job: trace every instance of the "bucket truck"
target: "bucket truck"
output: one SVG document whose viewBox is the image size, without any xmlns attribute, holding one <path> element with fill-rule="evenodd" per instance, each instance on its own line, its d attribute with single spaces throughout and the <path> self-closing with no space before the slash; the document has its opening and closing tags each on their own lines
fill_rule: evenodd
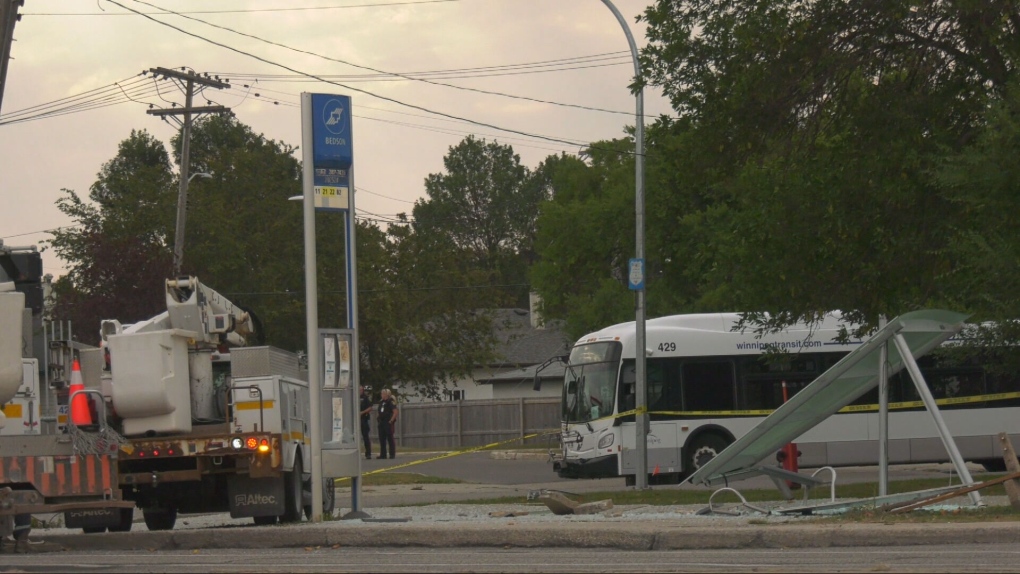
<svg viewBox="0 0 1020 574">
<path fill-rule="evenodd" d="M 310 407 L 308 382 L 294 354 L 266 346 L 246 346 L 254 331 L 250 315 L 193 277 L 181 277 L 165 281 L 167 310 L 151 319 L 126 326 L 113 319 L 101 323 L 102 346 L 109 355 L 110 370 L 103 385 L 113 420 L 128 444 L 119 460 L 119 482 L 125 499 L 137 502 L 149 530 L 172 530 L 178 514 L 229 511 L 232 517 L 252 517 L 257 524 L 300 521 L 302 514 L 311 515 L 310 474 Z M 331 480 L 326 480 L 323 499 L 326 514 L 333 511 L 334 492 Z M 92 522 L 89 530 L 102 529 L 104 522 Z M 113 526 L 113 515 L 104 524 Z"/>
</svg>

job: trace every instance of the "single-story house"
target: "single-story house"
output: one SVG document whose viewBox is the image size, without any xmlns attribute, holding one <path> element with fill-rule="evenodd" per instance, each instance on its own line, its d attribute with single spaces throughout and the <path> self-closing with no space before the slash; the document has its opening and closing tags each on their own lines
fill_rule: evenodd
<svg viewBox="0 0 1020 574">
<path fill-rule="evenodd" d="M 543 323 L 536 312 L 536 297 L 532 296 L 531 309 L 498 309 L 493 311 L 495 335 L 500 344 L 497 349 L 498 363 L 477 366 L 468 377 L 457 381 L 443 392 L 445 400 L 469 400 L 561 396 L 564 367 L 560 361 L 554 361 L 543 367 L 551 358 L 568 354 L 573 342 L 566 333 L 561 321 L 548 321 Z M 401 401 L 425 402 L 421 397 L 401 393 Z M 539 375 L 543 383 L 539 392 L 534 390 L 534 374 L 540 368 Z"/>
</svg>

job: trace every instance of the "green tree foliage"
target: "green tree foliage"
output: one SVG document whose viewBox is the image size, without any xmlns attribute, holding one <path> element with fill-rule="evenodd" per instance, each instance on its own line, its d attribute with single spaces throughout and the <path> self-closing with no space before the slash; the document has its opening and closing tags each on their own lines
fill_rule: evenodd
<svg viewBox="0 0 1020 574">
<path fill-rule="evenodd" d="M 634 252 L 634 224 L 633 159 L 627 152 L 633 149 L 632 142 L 619 141 L 594 143 L 588 150 L 588 160 L 562 156 L 551 156 L 539 167 L 538 172 L 546 173 L 553 199 L 541 205 L 536 246 L 541 257 L 530 270 L 533 288 L 543 297 L 543 316 L 565 318 L 569 333 L 577 336 L 602 326 L 626 320 L 628 311 L 633 319 L 633 299 L 627 287 L 626 263 Z"/>
<path fill-rule="evenodd" d="M 948 286 L 950 304 L 956 308 L 976 309 L 985 317 L 998 319 L 998 329 L 982 329 L 975 333 L 978 340 L 987 344 L 1006 343 L 1015 344 L 1020 335 L 1020 270 L 1020 242 L 1015 229 L 1020 216 L 1020 170 L 1015 159 L 1020 152 L 1020 87 L 1010 83 L 1002 100 L 994 103 L 985 116 L 987 125 L 975 139 L 974 143 L 947 159 L 935 172 L 936 181 L 949 195 L 955 213 L 953 242 L 947 247 L 948 254 L 956 264 L 937 278 Z M 1020 368 L 1020 364 L 1010 364 L 1013 373 Z"/>
<path fill-rule="evenodd" d="M 371 241 L 359 240 L 359 296 L 362 360 L 362 381 L 376 388 L 388 387 L 399 381 L 422 396 L 438 398 L 449 383 L 470 373 L 474 367 L 495 362 L 492 318 L 485 310 L 492 307 L 492 301 L 501 297 L 501 290 L 478 288 L 487 284 L 489 273 L 475 267 L 445 235 L 417 232 L 406 221 L 402 224 L 391 224 L 385 236 L 376 228 L 358 232 L 374 236 Z M 372 254 L 364 254 L 365 249 L 373 249 Z"/>
<path fill-rule="evenodd" d="M 72 190 L 64 190 L 56 206 L 77 224 L 55 231 L 50 247 L 67 263 L 67 273 L 54 283 L 56 304 L 51 313 L 54 318 L 71 321 L 76 338 L 86 343 L 98 344 L 100 320 L 114 318 L 129 322 L 147 319 L 165 308 L 165 297 L 159 287 L 172 270 L 171 243 L 176 192 L 169 190 L 173 179 L 169 157 L 163 145 L 145 131 L 132 131 L 130 137 L 122 142 L 115 157 L 103 165 L 89 193 L 90 202 L 85 201 Z"/>
<path fill-rule="evenodd" d="M 489 272 L 489 280 L 494 284 L 518 286 L 526 282 L 527 266 L 533 259 L 533 247 L 538 206 L 547 196 L 542 174 L 534 175 L 523 165 L 511 146 L 477 139 L 470 136 L 451 148 L 444 158 L 445 173 L 430 174 L 425 181 L 427 197 L 416 202 L 413 211 L 415 232 L 428 235 L 436 234 L 444 236 L 477 268 Z M 511 300 L 523 305 L 527 303 L 527 290 L 517 286 L 510 294 Z"/>
<path fill-rule="evenodd" d="M 193 275 L 237 304 L 255 314 L 261 323 L 258 327 L 265 343 L 292 350 L 305 348 L 302 203 L 287 199 L 301 193 L 301 168 L 292 146 L 263 137 L 232 117 L 207 116 L 197 121 L 192 128 L 189 174 L 208 173 L 212 178 L 194 177 L 189 187 L 182 273 Z M 320 259 L 318 281 L 321 288 L 333 294 L 323 300 L 320 311 L 322 326 L 345 326 L 343 301 L 337 302 L 336 289 L 343 293 L 343 235 L 339 215 L 322 213 L 317 215 L 316 229 L 321 252 L 335 257 Z M 179 134 L 171 142 L 179 158 L 180 142 Z"/>
<path fill-rule="evenodd" d="M 681 119 L 660 122 L 650 131 L 670 156 L 663 156 L 658 181 L 670 188 L 660 216 L 649 222 L 649 235 L 675 238 L 649 256 L 664 262 L 663 276 L 698 284 L 691 308 L 771 311 L 775 326 L 841 308 L 854 320 L 871 326 L 881 314 L 892 316 L 920 306 L 953 306 L 975 312 L 979 318 L 1003 318 L 1003 307 L 989 304 L 961 284 L 956 270 L 994 267 L 991 250 L 978 248 L 982 241 L 1011 235 L 989 226 L 1002 220 L 962 213 L 970 203 L 951 182 L 946 165 L 973 166 L 994 111 L 1011 90 L 1020 20 L 1014 2 L 923 2 L 900 0 L 885 2 L 660 0 L 645 12 L 650 43 L 643 56 L 648 81 L 663 88 Z"/>
</svg>

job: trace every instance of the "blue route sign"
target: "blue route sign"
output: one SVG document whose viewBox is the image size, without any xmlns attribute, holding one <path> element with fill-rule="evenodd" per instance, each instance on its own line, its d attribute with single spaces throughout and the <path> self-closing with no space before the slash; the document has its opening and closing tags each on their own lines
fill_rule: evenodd
<svg viewBox="0 0 1020 574">
<path fill-rule="evenodd" d="M 313 192 L 316 210 L 344 211 L 350 208 L 350 170 L 353 164 L 353 149 L 351 103 L 350 96 L 324 94 L 311 94 L 313 145 L 312 153 L 314 173 Z"/>
<path fill-rule="evenodd" d="M 630 290 L 639 291 L 644 290 L 645 272 L 645 264 L 644 259 L 630 258 L 628 266 L 628 285 Z"/>
</svg>

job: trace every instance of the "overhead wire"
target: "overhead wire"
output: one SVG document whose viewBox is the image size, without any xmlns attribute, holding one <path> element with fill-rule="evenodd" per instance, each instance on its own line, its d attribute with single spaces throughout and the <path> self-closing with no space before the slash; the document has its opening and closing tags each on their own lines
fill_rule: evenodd
<svg viewBox="0 0 1020 574">
<path fill-rule="evenodd" d="M 132 101 L 139 103 L 144 103 L 137 100 L 152 95 L 153 89 L 146 79 L 137 79 L 132 77 L 62 99 L 35 105 L 30 107 L 0 115 L 0 125 L 4 125 L 70 114 Z"/>
<path fill-rule="evenodd" d="M 496 66 L 477 67 L 456 69 L 447 71 L 439 70 L 434 70 L 422 72 L 428 74 L 434 73 L 441 74 L 447 74 L 456 72 L 478 70 L 490 70 L 494 72 L 489 75 L 497 75 L 499 70 L 516 69 L 524 69 L 578 62 L 586 62 L 603 60 L 609 57 L 615 57 L 623 52 L 609 52 L 606 53 L 583 56 L 556 59 L 537 62 L 511 64 Z M 388 120 L 366 116 L 361 116 L 365 119 L 390 123 L 404 127 L 409 127 L 413 129 L 421 129 L 449 135 L 461 135 L 468 132 L 457 132 L 443 131 L 436 128 L 420 126 L 413 124 L 393 122 Z M 305 74 L 292 75 L 260 76 L 255 78 L 253 82 L 266 81 L 272 79 L 282 81 L 283 78 L 288 78 L 292 81 L 296 81 L 297 78 L 304 78 L 304 81 L 320 81 Z M 118 103 L 122 103 L 123 100 L 113 99 L 108 99 L 101 102 L 97 102 L 91 107 L 103 107 Z M 450 121 L 469 124 L 476 125 L 476 122 L 462 119 L 447 119 L 430 117 L 429 119 L 440 121 Z M 29 119 L 37 119 L 54 115 L 63 115 L 54 111 L 49 113 L 36 116 L 23 117 L 18 121 L 26 121 Z M 126 100 L 135 101 L 138 103 L 132 96 L 139 97 L 150 95 L 150 92 L 130 94 L 122 93 Z M 67 113 L 71 113 L 77 111 L 84 111 L 92 108 L 85 106 L 80 107 L 70 107 L 62 111 Z M 178 104 L 166 99 L 158 88 L 158 84 L 156 84 L 156 93 L 160 99 L 175 106 Z M 0 118 L 0 125 L 7 123 L 17 123 L 12 119 L 12 115 L 7 115 Z M 579 141 L 561 142 L 573 146 L 585 146 L 586 142 Z M 143 2 L 139 2 L 171 14 L 178 14 L 172 11 L 165 10 L 157 6 Z M 537 149 L 542 149 L 550 151 L 567 151 L 569 150 L 553 149 L 531 145 Z M 233 74 L 225 73 L 221 76 L 228 81 Z M 273 104 L 278 105 L 290 105 L 285 103 L 274 101 Z M 403 113 L 400 112 L 378 109 L 390 113 Z M 245 100 L 250 92 L 250 88 L 241 101 Z M 261 88 L 262 91 L 272 91 L 271 89 Z M 16 113 L 23 114 L 28 110 L 23 110 Z M 625 113 L 623 112 L 616 112 L 609 110 L 608 113 Z M 194 18 L 193 20 L 204 23 L 203 21 Z M 380 71 L 381 74 L 385 75 L 389 73 Z M 574 104 L 564 104 L 562 105 L 575 106 Z M 505 95 L 508 97 L 517 97 L 510 95 Z M 530 140 L 516 140 L 525 142 Z M 527 147 L 527 144 L 518 144 Z M 319 56 L 327 59 L 331 59 L 323 56 Z M 415 116 L 415 114 L 406 114 L 408 115 Z M 481 135 L 492 135 L 490 134 L 478 134 Z M 157 20 L 156 23 L 163 23 Z M 342 76 L 331 76 L 334 77 L 344 77 Z M 213 100 L 209 100 L 211 105 Z M 426 117 L 428 116 L 416 116 L 418 117 Z M 321 76 L 324 77 L 332 77 L 330 76 Z M 457 88 L 457 86 L 450 86 Z"/>
<path fill-rule="evenodd" d="M 490 72 L 501 70 L 513 70 L 539 68 L 568 64 L 587 63 L 612 59 L 625 59 L 630 63 L 631 57 L 628 51 L 616 51 L 588 55 L 520 63 L 485 66 L 416 71 L 403 73 L 410 75 L 418 76 L 427 75 L 436 75 L 447 76 L 451 74 Z M 267 74 L 266 78 L 289 78 L 294 76 L 290 74 Z M 388 76 L 390 73 L 376 74 L 376 76 Z"/>
<path fill-rule="evenodd" d="M 167 13 L 215 28 L 281 48 L 331 61 L 389 76 L 394 76 L 408 80 L 461 90 L 546 104 L 615 114 L 630 115 L 630 112 L 624 112 L 575 104 L 571 104 L 523 96 L 514 95 L 488 90 L 459 86 L 425 79 L 394 72 L 390 72 L 332 57 L 301 49 L 236 30 L 232 28 L 216 24 L 164 8 L 143 0 L 131 0 L 136 3 L 145 5 L 155 9 L 163 10 Z"/>
<path fill-rule="evenodd" d="M 567 59 L 555 60 L 548 63 L 516 64 L 499 65 L 475 68 L 465 68 L 436 71 L 425 71 L 392 73 L 388 72 L 368 74 L 323 74 L 324 77 L 339 81 L 360 82 L 401 81 L 405 80 L 424 81 L 423 77 L 438 77 L 444 79 L 469 79 L 567 71 L 632 64 L 631 56 L 612 57 L 620 62 L 594 64 L 610 58 L 585 59 L 578 57 L 568 65 Z M 266 74 L 258 76 L 265 82 L 308 82 L 315 81 L 296 74 Z M 553 102 L 559 105 L 565 105 L 612 113 L 628 115 L 632 112 L 615 111 Z M 522 96 L 497 92 L 486 92 L 496 95 L 514 98 L 522 98 Z M 456 85 L 438 84 L 443 86 L 466 90 L 472 89 Z M 230 77 L 230 73 L 214 72 L 221 77 Z"/>
<path fill-rule="evenodd" d="M 183 12 L 190 14 L 226 14 L 270 12 L 329 10 L 341 9 L 386 7 L 422 4 L 432 4 L 458 2 L 463 0 L 406 0 L 402 1 L 393 1 L 365 4 L 356 4 L 333 6 L 301 7 L 277 8 L 213 10 L 193 10 Z M 71 13 L 40 13 L 28 12 L 21 15 L 26 16 L 130 16 L 127 14 L 113 12 Z"/>
<path fill-rule="evenodd" d="M 308 73 L 289 66 L 211 39 L 155 18 L 150 15 L 126 6 L 117 0 L 105 0 L 110 3 L 137 14 L 160 25 L 173 29 L 183 34 L 230 51 L 294 73 L 317 79 L 324 83 L 337 86 L 348 90 L 417 110 L 443 117 L 459 120 L 496 130 L 541 140 L 576 146 L 576 142 L 569 141 L 561 138 L 537 134 L 462 117 L 452 114 L 435 110 L 415 104 L 410 103 L 338 82 L 327 80 L 315 74 Z M 625 154 L 632 155 L 635 153 L 613 150 Z M 137 3 L 148 4 L 139 0 L 131 0 Z"/>
<path fill-rule="evenodd" d="M 368 116 L 360 112 L 364 110 L 369 110 L 426 119 L 433 121 L 455 124 L 472 124 L 468 122 L 434 117 L 358 104 L 359 113 L 353 113 L 354 118 L 391 124 L 412 129 L 416 129 L 449 135 L 474 135 L 498 138 L 502 141 L 520 142 L 517 146 L 550 151 L 568 151 L 561 148 L 553 148 L 536 145 L 529 139 L 500 136 L 479 132 L 475 130 L 469 131 L 450 129 L 408 122 L 401 122 Z M 260 92 L 254 95 L 259 98 L 261 92 L 265 92 L 292 97 L 298 99 L 300 94 L 260 87 Z M 274 101 L 274 104 L 295 108 L 300 107 L 298 103 Z M 584 147 L 588 143 L 577 139 L 571 147 Z M 248 89 L 250 84 L 240 84 Z"/>
</svg>

